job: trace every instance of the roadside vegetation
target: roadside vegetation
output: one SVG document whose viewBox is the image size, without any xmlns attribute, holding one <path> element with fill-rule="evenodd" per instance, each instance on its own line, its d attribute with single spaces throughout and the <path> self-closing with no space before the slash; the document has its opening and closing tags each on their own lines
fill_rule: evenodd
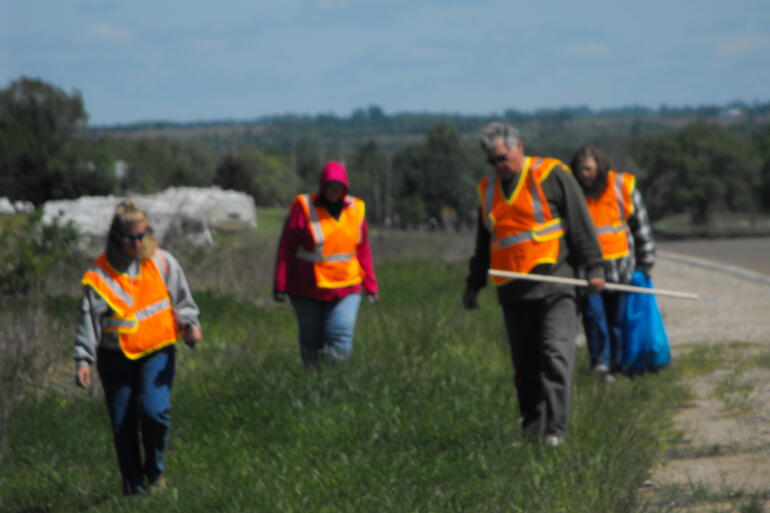
<svg viewBox="0 0 770 513">
<path fill-rule="evenodd" d="M 421 256 L 431 246 L 439 256 L 448 236 L 380 233 L 382 254 L 400 254 L 377 262 L 383 301 L 362 307 L 354 359 L 346 364 L 307 372 L 299 362 L 293 316 L 289 308 L 270 303 L 270 268 L 252 274 L 251 270 L 272 262 L 276 232 L 258 232 L 240 240 L 233 236 L 218 249 L 220 267 L 233 267 L 233 278 L 211 264 L 214 254 L 183 254 L 203 313 L 205 340 L 195 352 L 180 346 L 168 475 L 170 490 L 137 502 L 122 499 L 101 390 L 84 391 L 74 388 L 68 358 L 77 299 L 74 293 L 52 291 L 37 323 L 52 337 L 40 339 L 57 358 L 47 367 L 49 375 L 17 398 L 8 422 L 9 445 L 0 472 L 0 508 L 3 512 L 224 511 L 428 511 L 615 512 L 644 510 L 638 491 L 672 433 L 671 415 L 689 397 L 672 371 L 619 382 L 610 387 L 592 378 L 580 351 L 569 444 L 553 450 L 523 440 L 520 433 L 509 358 L 499 311 L 492 293 L 483 293 L 481 311 L 467 314 L 459 306 L 465 263 Z M 240 277 L 240 288 L 224 280 Z M 271 227 L 280 227 L 278 212 Z"/>
<path fill-rule="evenodd" d="M 675 412 L 694 398 L 686 383 L 695 376 L 720 376 L 710 393 L 723 402 L 725 415 L 751 416 L 759 407 L 743 371 L 769 366 L 767 352 L 736 360 L 735 352 L 690 351 L 666 371 L 606 386 L 588 374 L 584 351 L 579 351 L 569 443 L 553 450 L 525 441 L 519 433 L 511 367 L 498 306 L 490 290 L 481 295 L 481 312 L 465 313 L 459 303 L 477 207 L 472 185 L 487 170 L 473 137 L 490 117 L 390 115 L 373 106 L 344 119 L 331 117 L 271 119 L 234 128 L 147 126 L 89 130 L 81 96 L 24 76 L 0 93 L 0 190 L 10 198 L 35 203 L 84 195 L 157 191 L 173 185 L 218 186 L 248 192 L 260 207 L 257 231 L 219 233 L 216 249 L 194 252 L 170 247 L 182 261 L 202 310 L 205 340 L 195 352 L 180 346 L 169 467 L 169 491 L 137 502 L 121 498 L 107 417 L 98 384 L 88 392 L 74 388 L 70 357 L 84 256 L 71 251 L 76 233 L 67 227 L 41 227 L 35 215 L 0 218 L 0 491 L 0 512 L 232 511 L 405 512 L 665 512 L 712 499 L 726 501 L 731 511 L 760 511 L 769 495 L 713 490 L 697 485 L 648 496 L 644 491 L 655 461 L 692 450 L 671 422 Z M 637 173 L 652 219 L 673 236 L 766 234 L 770 202 L 770 106 L 744 106 L 746 121 L 720 119 L 720 108 L 656 112 L 633 110 L 598 115 L 581 109 L 524 114 L 507 110 L 501 117 L 520 126 L 530 152 L 568 158 L 587 137 L 606 148 L 618 168 Z M 318 169 L 329 158 L 347 162 L 355 193 L 367 201 L 373 247 L 383 291 L 381 304 L 362 307 L 353 361 L 309 372 L 300 365 L 291 308 L 272 303 L 270 290 L 276 241 L 285 210 L 262 208 L 286 204 L 295 193 L 315 189 Z"/>
</svg>

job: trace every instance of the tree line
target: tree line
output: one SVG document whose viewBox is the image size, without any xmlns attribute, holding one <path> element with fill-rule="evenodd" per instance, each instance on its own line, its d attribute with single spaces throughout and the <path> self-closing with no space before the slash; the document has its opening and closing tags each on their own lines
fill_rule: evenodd
<svg viewBox="0 0 770 513">
<path fill-rule="evenodd" d="M 446 218 L 457 224 L 472 224 L 477 202 L 474 186 L 482 175 L 489 172 L 475 138 L 483 125 L 496 118 L 511 122 L 521 129 L 527 153 L 559 157 L 567 163 L 572 153 L 584 142 L 593 142 L 606 149 L 617 169 L 637 174 L 652 219 L 687 212 L 695 224 L 707 224 L 715 211 L 756 212 L 770 211 L 770 105 L 731 104 L 722 108 L 712 107 L 650 110 L 636 107 L 596 113 L 586 108 L 546 110 L 528 114 L 508 109 L 499 117 L 419 114 L 388 115 L 376 106 L 354 111 L 348 119 L 335 116 L 285 116 L 262 119 L 258 122 L 211 125 L 140 124 L 124 127 L 87 127 L 87 111 L 79 91 L 69 92 L 39 79 L 22 77 L 0 91 L 0 196 L 41 204 L 48 200 L 93 195 L 155 192 L 171 186 L 218 186 L 251 194 L 259 207 L 286 206 L 296 193 L 316 190 L 319 170 L 327 159 L 346 162 L 353 192 L 368 202 L 371 222 L 404 227 L 425 226 Z M 723 115 L 738 110 L 742 123 Z"/>
</svg>

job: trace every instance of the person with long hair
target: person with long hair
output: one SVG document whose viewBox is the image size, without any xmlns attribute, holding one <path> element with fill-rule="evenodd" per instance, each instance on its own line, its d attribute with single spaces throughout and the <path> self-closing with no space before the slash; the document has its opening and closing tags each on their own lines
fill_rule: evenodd
<svg viewBox="0 0 770 513">
<path fill-rule="evenodd" d="M 349 185 L 347 171 L 342 163 L 330 161 L 322 169 L 317 193 L 298 195 L 290 206 L 278 246 L 274 277 L 274 300 L 282 303 L 289 297 L 297 318 L 301 359 L 305 365 L 316 365 L 326 359 L 333 361 L 345 361 L 352 356 L 355 324 L 363 290 L 371 304 L 378 300 L 378 288 L 369 244 L 364 202 L 348 193 Z"/>
<path fill-rule="evenodd" d="M 76 383 L 85 389 L 93 383 L 92 368 L 95 364 L 103 388 L 112 430 L 124 495 L 135 496 L 166 487 L 164 458 L 170 424 L 170 398 L 175 369 L 175 343 L 180 335 L 191 348 L 201 339 L 199 312 L 180 264 L 169 252 L 159 248 L 146 213 L 131 200 L 121 202 L 117 207 L 110 226 L 105 250 L 92 264 L 82 278 L 83 290 L 75 340 Z"/>
<path fill-rule="evenodd" d="M 586 203 L 595 225 L 602 253 L 607 282 L 626 284 L 630 282 L 634 271 L 639 270 L 649 275 L 655 262 L 655 245 L 651 228 L 642 197 L 637 187 L 634 175 L 615 171 L 606 155 L 596 145 L 588 144 L 578 149 L 571 160 L 570 165 L 583 191 Z M 583 294 L 580 303 L 583 323 L 592 370 L 611 382 L 621 370 L 623 326 L 627 292 L 604 290 L 598 293 Z"/>
</svg>

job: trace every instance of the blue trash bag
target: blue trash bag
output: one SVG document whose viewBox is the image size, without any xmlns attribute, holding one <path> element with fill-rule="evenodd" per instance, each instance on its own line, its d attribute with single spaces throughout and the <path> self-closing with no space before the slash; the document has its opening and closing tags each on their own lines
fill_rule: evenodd
<svg viewBox="0 0 770 513">
<path fill-rule="evenodd" d="M 654 371 L 669 365 L 671 360 L 670 348 L 663 321 L 655 296 L 651 294 L 629 293 L 626 301 L 624 318 L 623 337 L 623 349 L 621 357 L 621 369 L 630 374 L 637 374 L 649 371 Z M 631 284 L 638 287 L 653 288 L 653 282 L 646 274 L 638 270 L 633 273 Z"/>
</svg>

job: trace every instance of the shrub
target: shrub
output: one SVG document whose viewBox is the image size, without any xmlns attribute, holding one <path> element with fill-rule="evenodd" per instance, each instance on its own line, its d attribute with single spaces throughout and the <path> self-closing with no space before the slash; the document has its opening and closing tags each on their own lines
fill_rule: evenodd
<svg viewBox="0 0 770 513">
<path fill-rule="evenodd" d="M 42 384 L 54 363 L 62 359 L 64 345 L 62 339 L 66 333 L 72 333 L 72 329 L 64 329 L 61 317 L 52 314 L 45 305 L 56 281 L 69 274 L 61 272 L 63 266 L 72 268 L 71 262 L 77 255 L 70 249 L 75 247 L 78 233 L 70 226 L 43 226 L 38 211 L 26 221 L 12 227 L 7 225 L 0 233 L 0 341 L 0 410 L 0 464 L 3 460 L 7 443 L 5 430 L 14 402 L 25 392 Z"/>
</svg>

